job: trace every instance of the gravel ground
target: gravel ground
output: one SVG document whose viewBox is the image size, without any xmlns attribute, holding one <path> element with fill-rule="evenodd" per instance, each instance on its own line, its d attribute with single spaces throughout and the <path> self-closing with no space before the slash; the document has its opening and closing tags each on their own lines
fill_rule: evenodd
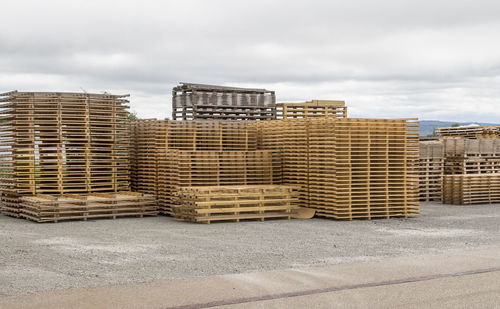
<svg viewBox="0 0 500 309">
<path fill-rule="evenodd" d="M 0 294 L 13 294 L 78 287 L 144 282 L 155 280 L 314 266 L 380 259 L 387 257 L 436 253 L 475 248 L 492 248 L 500 246 L 500 205 L 450 206 L 433 203 L 423 203 L 421 216 L 417 218 L 344 222 L 323 219 L 232 223 L 220 223 L 205 225 L 177 222 L 167 217 L 133 218 L 128 219 L 63 222 L 54 224 L 39 224 L 0 215 Z"/>
</svg>

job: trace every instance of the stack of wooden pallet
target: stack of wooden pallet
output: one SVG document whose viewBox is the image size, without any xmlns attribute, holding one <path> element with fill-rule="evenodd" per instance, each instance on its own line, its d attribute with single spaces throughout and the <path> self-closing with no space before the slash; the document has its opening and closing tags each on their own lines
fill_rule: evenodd
<svg viewBox="0 0 500 309">
<path fill-rule="evenodd" d="M 453 175 L 462 174 L 479 174 L 500 173 L 500 139 L 482 139 L 478 140 L 468 139 L 446 139 L 443 141 L 444 145 L 446 159 L 445 162 L 445 174 Z"/>
<path fill-rule="evenodd" d="M 159 159 L 159 194 L 158 198 L 160 207 L 160 211 L 164 214 L 171 214 L 172 208 L 175 204 L 174 195 L 180 188 L 194 186 L 212 186 L 276 184 L 281 182 L 279 168 L 280 170 L 279 153 L 271 151 L 195 151 L 167 150 L 163 159 Z"/>
<path fill-rule="evenodd" d="M 479 139 L 497 139 L 500 137 L 500 133 L 499 126 L 460 126 L 457 127 L 438 128 L 435 130 L 437 134 L 445 138 L 456 138 Z"/>
<path fill-rule="evenodd" d="M 341 118 L 347 118 L 347 108 L 344 101 L 320 100 L 313 100 L 309 101 L 300 103 L 277 103 L 277 119 L 300 118 L 330 117 Z"/>
<path fill-rule="evenodd" d="M 270 120 L 276 118 L 276 101 L 274 91 L 263 89 L 242 88 L 186 83 L 182 83 L 173 89 L 172 108 L 172 119 L 177 120 Z"/>
<path fill-rule="evenodd" d="M 418 195 L 418 123 L 412 120 L 362 119 L 324 117 L 311 119 L 290 119 L 259 123 L 260 129 L 266 137 L 260 139 L 261 147 L 269 149 L 279 149 L 284 157 L 293 157 L 295 149 L 286 145 L 291 140 L 296 140 L 295 133 L 290 127 L 296 126 L 303 135 L 302 139 L 308 151 L 301 153 L 302 168 L 290 167 L 296 163 L 283 160 L 283 184 L 289 185 L 288 177 L 293 178 L 295 173 L 302 181 L 302 190 L 307 198 L 303 205 L 315 209 L 317 215 L 344 220 L 401 217 L 406 217 L 419 214 Z"/>
<path fill-rule="evenodd" d="M 19 216 L 19 197 L 40 194 L 54 194 L 59 195 L 69 193 L 79 194 L 91 192 L 116 192 L 129 189 L 129 134 L 126 115 L 127 101 L 124 96 L 105 94 L 20 92 L 14 91 L 0 95 L 0 112 L 2 119 L 0 135 L 2 143 L 0 147 L 1 173 L 2 183 L 2 211 L 8 215 Z"/>
<path fill-rule="evenodd" d="M 157 121 L 157 143 L 161 148 L 194 151 L 202 151 L 206 150 L 213 151 L 241 151 L 256 150 L 257 144 L 257 128 L 256 123 L 248 121 Z"/>
<path fill-rule="evenodd" d="M 176 194 L 179 203 L 173 208 L 173 214 L 176 219 L 184 221 L 208 223 L 220 221 L 238 221 L 248 219 L 255 219 L 263 221 L 270 218 L 283 218 L 290 219 L 296 210 L 294 194 L 292 187 L 280 185 L 255 185 L 251 186 L 229 186 L 183 187 Z"/>
<path fill-rule="evenodd" d="M 289 119 L 277 121 L 267 121 L 259 123 L 259 149 L 279 150 L 281 155 L 281 175 L 283 183 L 296 188 L 299 200 L 301 205 L 307 205 L 309 198 L 308 184 L 309 160 L 308 161 L 309 153 L 309 136 L 308 132 L 309 128 L 309 121 L 305 119 Z"/>
<path fill-rule="evenodd" d="M 131 152 L 134 155 L 131 158 L 131 187 L 133 191 L 139 192 L 152 195 L 157 197 L 158 191 L 158 186 L 157 182 L 158 174 L 157 151 L 156 142 L 157 144 L 157 138 L 155 134 L 161 127 L 161 123 L 155 119 L 146 119 L 148 120 L 133 121 L 131 130 L 134 134 L 132 138 L 133 144 L 134 142 Z"/>
<path fill-rule="evenodd" d="M 440 201 L 442 194 L 442 178 L 444 171 L 444 148 L 443 141 L 438 140 L 436 141 L 420 141 L 419 178 L 419 183 L 420 201 Z"/>
<path fill-rule="evenodd" d="M 131 122 L 131 129 L 133 135 L 131 168 L 131 186 L 134 191 L 160 196 L 159 190 L 160 178 L 169 175 L 165 174 L 159 175 L 160 164 L 164 164 L 165 152 L 169 150 L 200 151 L 254 151 L 257 147 L 257 127 L 253 122 L 215 121 L 175 121 L 151 119 L 145 119 Z"/>
<path fill-rule="evenodd" d="M 500 176 L 500 139 L 444 139 L 445 161 L 445 175 L 443 181 L 443 203 L 466 205 L 482 203 L 493 203 L 497 202 L 500 195 L 500 190 L 498 189 L 497 182 Z"/>
<path fill-rule="evenodd" d="M 464 205 L 500 203 L 500 174 L 496 173 L 492 173 L 490 174 L 483 174 L 453 175 L 445 175 L 443 181 L 443 203 L 448 204 Z"/>
<path fill-rule="evenodd" d="M 110 218 L 114 219 L 118 217 L 131 216 L 135 216 L 142 217 L 148 215 L 157 215 L 157 209 L 156 202 L 153 196 L 129 192 L 120 192 L 116 193 L 92 193 L 87 195 L 67 194 L 62 196 L 46 195 L 41 194 L 33 196 L 26 196 L 21 198 L 21 217 L 38 222 L 56 222 L 66 220 L 83 220 L 99 218 Z"/>
<path fill-rule="evenodd" d="M 136 132 L 135 156 L 133 164 L 134 169 L 132 182 L 134 191 L 153 194 L 158 198 L 160 209 L 163 214 L 171 214 L 171 208 L 174 203 L 172 199 L 173 194 L 180 186 L 273 184 L 280 182 L 280 158 L 279 153 L 271 151 L 257 151 L 257 127 L 256 122 L 239 121 L 206 121 L 200 120 L 190 121 L 141 120 L 133 123 L 133 131 Z"/>
</svg>

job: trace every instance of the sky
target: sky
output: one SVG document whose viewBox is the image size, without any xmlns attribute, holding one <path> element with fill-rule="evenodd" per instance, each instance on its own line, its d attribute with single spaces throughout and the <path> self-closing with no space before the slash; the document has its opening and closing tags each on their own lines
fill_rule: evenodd
<svg viewBox="0 0 500 309">
<path fill-rule="evenodd" d="M 346 100 L 349 117 L 400 118 L 417 117 L 421 119 L 472 122 L 500 122 L 500 1 L 439 1 L 384 1 L 318 1 L 238 0 L 128 1 L 21 1 L 2 0 L 0 23 L 0 91 L 59 91 L 130 94 L 130 108 L 143 118 L 163 118 L 171 116 L 171 89 L 180 82 L 189 82 L 259 88 L 275 90 L 278 102 L 299 102 L 314 99 Z"/>
</svg>

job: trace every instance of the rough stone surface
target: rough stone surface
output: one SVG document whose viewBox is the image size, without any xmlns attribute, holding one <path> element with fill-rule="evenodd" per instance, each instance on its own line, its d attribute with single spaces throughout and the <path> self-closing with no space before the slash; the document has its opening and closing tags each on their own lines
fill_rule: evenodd
<svg viewBox="0 0 500 309">
<path fill-rule="evenodd" d="M 207 225 L 177 222 L 167 217 L 133 218 L 128 219 L 81 221 L 41 224 L 0 215 L 0 294 L 14 294 L 48 290 L 153 281 L 163 279 L 185 278 L 210 275 L 294 268 L 383 259 L 390 257 L 449 252 L 456 250 L 497 247 L 500 242 L 500 205 L 450 206 L 433 203 L 423 203 L 421 216 L 417 218 L 346 222 L 323 219 L 301 220 L 278 220 L 262 222 L 222 223 Z"/>
</svg>

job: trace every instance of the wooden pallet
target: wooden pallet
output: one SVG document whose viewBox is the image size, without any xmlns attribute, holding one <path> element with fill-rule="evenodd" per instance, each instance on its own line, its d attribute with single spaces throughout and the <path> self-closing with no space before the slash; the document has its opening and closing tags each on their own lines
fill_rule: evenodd
<svg viewBox="0 0 500 309">
<path fill-rule="evenodd" d="M 418 195 L 418 123 L 412 120 L 364 119 L 324 117 L 323 118 L 278 120 L 269 124 L 265 122 L 259 124 L 263 137 L 258 140 L 267 149 L 280 149 L 283 157 L 292 157 L 296 147 L 293 143 L 298 140 L 289 126 L 296 126 L 303 135 L 301 139 L 307 150 L 303 152 L 297 162 L 287 162 L 283 158 L 283 184 L 288 185 L 287 172 L 288 167 L 291 176 L 302 177 L 303 190 L 307 197 L 304 206 L 316 209 L 316 215 L 344 220 L 401 217 L 407 217 L 419 214 Z M 303 164 L 300 168 L 293 164 Z M 276 129 L 282 126 L 282 130 Z"/>
<path fill-rule="evenodd" d="M 347 108 L 344 101 L 318 100 L 309 101 L 300 103 L 277 103 L 277 119 L 300 118 L 332 117 L 339 118 L 347 118 Z"/>
<path fill-rule="evenodd" d="M 500 173 L 500 156 L 476 155 L 478 156 L 464 156 L 446 157 L 444 166 L 444 170 L 445 174 L 451 175 L 468 174 L 481 174 L 496 173 Z"/>
<path fill-rule="evenodd" d="M 419 157 L 422 158 L 444 158 L 444 144 L 443 140 L 434 140 L 424 141 L 420 140 L 419 145 Z"/>
<path fill-rule="evenodd" d="M 14 192 L 10 191 L 4 189 L 0 194 L 0 209 L 3 214 L 6 215 L 17 218 L 21 217 L 20 216 L 20 204 L 19 206 L 20 200 L 19 201 L 20 195 Z"/>
<path fill-rule="evenodd" d="M 334 142 L 335 146 L 335 171 L 318 174 L 325 181 L 330 181 L 334 183 L 336 195 L 334 201 L 330 200 L 334 195 L 320 192 L 316 194 L 316 203 L 320 210 L 319 214 L 339 219 L 346 219 L 350 220 L 359 218 L 368 219 L 376 218 L 407 217 L 419 214 L 418 199 L 418 176 L 417 172 L 418 156 L 418 125 L 413 122 L 404 120 L 362 119 L 338 119 L 323 127 L 323 132 L 328 132 L 328 127 L 335 130 Z M 318 156 L 309 160 L 321 165 L 322 157 Z M 320 140 L 316 145 L 320 146 L 324 143 Z M 331 205 L 333 209 L 323 209 Z M 327 163 L 324 168 L 328 168 Z"/>
<path fill-rule="evenodd" d="M 442 196 L 442 179 L 444 171 L 444 158 L 421 157 L 419 161 L 419 183 L 420 201 L 440 201 Z"/>
<path fill-rule="evenodd" d="M 291 219 L 293 214 L 299 209 L 295 204 L 294 192 L 292 187 L 277 185 L 254 185 L 252 186 L 219 186 L 197 187 L 183 187 L 175 194 L 178 201 L 178 203 L 173 209 L 174 216 L 177 220 L 210 224 L 211 222 L 224 221 L 230 221 L 237 222 L 250 219 L 263 221 L 272 218 L 282 218 Z"/>
<path fill-rule="evenodd" d="M 131 178 L 131 187 L 133 191 L 154 195 L 160 199 L 164 199 L 159 187 L 160 182 L 160 165 L 164 164 L 165 151 L 172 150 L 197 151 L 252 151 L 257 149 L 257 127 L 255 123 L 244 121 L 205 121 L 201 120 L 191 121 L 178 121 L 148 119 L 131 122 L 131 129 L 133 133 L 133 152 Z M 163 174 L 168 176 L 170 172 L 161 168 Z"/>
<path fill-rule="evenodd" d="M 299 201 L 301 205 L 307 205 L 309 200 L 308 181 L 308 143 L 309 137 L 308 133 L 309 123 L 306 119 L 289 119 L 277 121 L 265 121 L 259 123 L 259 148 L 270 150 L 279 150 L 281 155 L 281 176 L 283 183 L 289 186 L 293 186 L 297 189 Z"/>
<path fill-rule="evenodd" d="M 21 209 L 20 216 L 27 219 L 37 222 L 56 222 L 68 220 L 84 220 L 102 218 L 115 219 L 119 217 L 132 216 L 140 217 L 158 214 L 156 201 L 153 196 L 130 192 L 120 192 L 116 193 L 93 193 L 88 195 L 68 194 L 62 196 L 46 195 L 25 196 L 21 198 Z"/>
<path fill-rule="evenodd" d="M 181 85 L 174 87 L 172 94 L 172 120 L 270 120 L 276 118 L 276 103 L 274 91 L 270 91 L 263 89 L 240 88 L 186 83 L 181 83 Z"/>
<path fill-rule="evenodd" d="M 134 156 L 133 161 L 131 188 L 134 191 L 156 196 L 158 195 L 158 173 L 157 150 L 157 134 L 162 127 L 161 124 L 162 122 L 155 119 L 147 120 L 134 121 L 132 130 L 134 133 L 134 148 L 133 152 Z"/>
<path fill-rule="evenodd" d="M 129 189 L 129 134 L 126 115 L 127 101 L 125 96 L 118 96 L 106 94 L 25 92 L 14 91 L 0 95 L 0 114 L 3 120 L 0 132 L 2 143 L 0 158 L 10 164 L 9 177 L 13 178 L 9 190 L 20 196 L 26 195 L 101 192 L 115 192 Z"/>
<path fill-rule="evenodd" d="M 442 140 L 444 147 L 444 152 L 446 157 L 466 156 L 465 157 L 482 155 L 487 156 L 500 156 L 500 140 L 496 139 L 483 139 L 479 140 L 460 138 L 458 139 L 446 139 Z"/>
<path fill-rule="evenodd" d="M 172 149 L 196 151 L 198 150 L 205 151 L 245 151 L 257 149 L 257 128 L 255 123 L 246 121 L 166 121 L 162 123 L 164 129 L 159 133 L 161 138 L 165 143 L 161 146 L 167 149 Z"/>
<path fill-rule="evenodd" d="M 500 139 L 462 139 L 444 139 L 443 141 L 445 154 L 444 173 L 449 175 L 470 174 L 475 174 L 496 173 L 500 172 Z"/>
<path fill-rule="evenodd" d="M 435 131 L 437 134 L 445 138 L 457 138 L 480 139 L 498 139 L 500 136 L 499 126 L 465 126 L 463 127 L 458 127 L 436 128 Z"/>
<path fill-rule="evenodd" d="M 158 174 L 160 175 L 158 180 L 159 188 L 158 199 L 161 213 L 170 215 L 172 212 L 172 208 L 175 204 L 173 196 L 181 187 L 202 186 L 250 185 L 263 185 L 277 184 L 281 183 L 281 177 L 279 153 L 274 151 L 225 151 L 221 152 L 213 151 L 196 151 L 166 150 L 159 162 Z"/>
<path fill-rule="evenodd" d="M 420 201 L 440 201 L 442 194 L 442 176 L 444 172 L 444 146 L 442 140 L 434 140 L 424 141 L 420 140 L 419 165 L 419 183 Z"/>
<path fill-rule="evenodd" d="M 500 203 L 500 174 L 494 174 L 468 175 L 445 175 L 443 178 L 443 203 L 446 204 L 465 205 L 480 204 L 485 204 Z"/>
</svg>

